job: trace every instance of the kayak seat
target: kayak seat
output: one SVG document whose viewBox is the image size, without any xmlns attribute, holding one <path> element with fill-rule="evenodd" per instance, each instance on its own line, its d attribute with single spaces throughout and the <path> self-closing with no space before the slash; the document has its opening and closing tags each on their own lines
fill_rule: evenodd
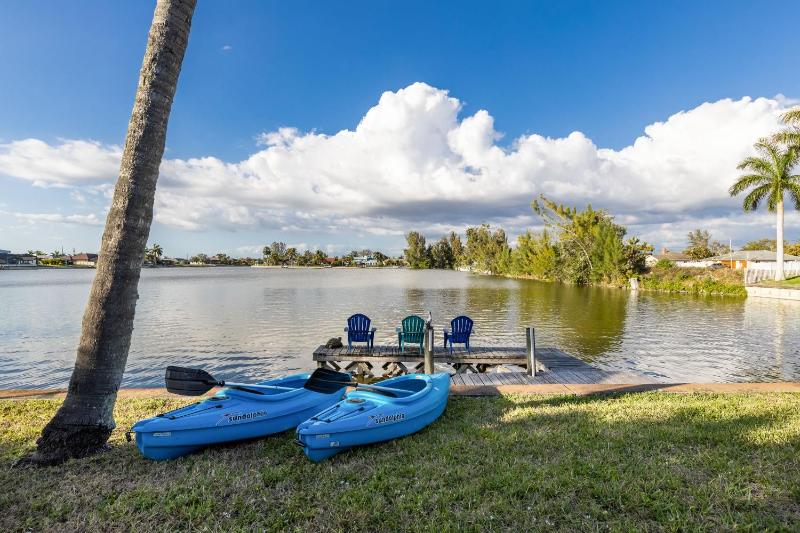
<svg viewBox="0 0 800 533">
<path fill-rule="evenodd" d="M 427 386 L 427 382 L 423 380 L 419 379 L 408 379 L 410 380 L 405 380 L 394 382 L 386 386 L 390 386 L 394 389 L 408 391 L 412 393 L 418 392 L 422 390 Z"/>
</svg>

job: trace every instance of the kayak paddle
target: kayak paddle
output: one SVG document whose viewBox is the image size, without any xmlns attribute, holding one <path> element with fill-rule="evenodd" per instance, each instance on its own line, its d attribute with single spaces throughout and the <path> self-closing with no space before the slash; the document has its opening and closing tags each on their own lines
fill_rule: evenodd
<svg viewBox="0 0 800 533">
<path fill-rule="evenodd" d="M 378 392 L 392 396 L 407 396 L 414 393 L 411 391 L 376 385 L 363 384 L 353 380 L 350 374 L 346 373 L 338 372 L 325 368 L 317 368 L 311 375 L 304 385 L 305 389 L 325 394 L 331 394 L 339 392 L 343 386 L 352 386 L 356 388 Z"/>
<path fill-rule="evenodd" d="M 171 393 L 189 396 L 198 396 L 203 394 L 216 386 L 223 387 L 223 386 L 235 389 L 258 394 L 264 394 L 259 389 L 291 391 L 296 390 L 295 388 L 270 385 L 260 385 L 236 383 L 226 383 L 225 381 L 217 380 L 209 373 L 201 369 L 196 369 L 173 366 L 167 366 L 165 376 L 165 382 L 167 390 Z"/>
</svg>

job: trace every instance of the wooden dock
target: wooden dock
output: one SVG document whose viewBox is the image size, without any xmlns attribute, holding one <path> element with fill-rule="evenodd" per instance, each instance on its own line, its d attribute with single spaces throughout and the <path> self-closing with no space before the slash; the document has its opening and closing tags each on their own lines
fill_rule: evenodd
<svg viewBox="0 0 800 533">
<path fill-rule="evenodd" d="M 470 353 L 459 351 L 453 354 L 441 347 L 434 348 L 434 364 L 451 366 L 454 370 L 451 380 L 451 389 L 454 393 L 471 394 L 495 393 L 504 389 L 512 392 L 536 386 L 543 391 L 547 390 L 572 392 L 579 391 L 581 387 L 626 386 L 640 387 L 658 384 L 656 380 L 644 375 L 631 372 L 603 370 L 593 366 L 578 358 L 552 347 L 536 349 L 536 376 L 527 374 L 527 356 L 525 347 L 473 347 Z M 396 346 L 375 346 L 373 350 L 358 348 L 349 351 L 347 347 L 332 349 L 321 346 L 314 351 L 313 360 L 321 367 L 348 371 L 363 377 L 372 377 L 377 374 L 392 375 L 422 371 L 424 357 L 411 350 L 401 353 Z"/>
</svg>

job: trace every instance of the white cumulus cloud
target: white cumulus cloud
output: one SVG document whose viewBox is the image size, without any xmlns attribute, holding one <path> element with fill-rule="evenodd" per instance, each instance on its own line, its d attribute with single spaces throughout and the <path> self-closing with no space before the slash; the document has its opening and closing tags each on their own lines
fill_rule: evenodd
<svg viewBox="0 0 800 533">
<path fill-rule="evenodd" d="M 53 145 L 37 139 L 25 139 L 0 144 L 0 173 L 29 181 L 38 186 L 66 186 L 114 180 L 118 174 L 122 149 L 114 145 L 103 145 L 99 142 L 82 140 L 62 140 Z"/>
<path fill-rule="evenodd" d="M 99 226 L 103 225 L 105 221 L 101 219 L 94 213 L 86 214 L 75 214 L 47 213 L 34 213 L 10 212 L 0 211 L 0 215 L 11 216 L 21 221 L 33 224 L 38 222 L 61 223 L 91 226 Z"/>
<path fill-rule="evenodd" d="M 528 204 L 539 192 L 563 202 L 604 207 L 655 236 L 665 234 L 658 224 L 734 216 L 739 201 L 728 198 L 727 189 L 737 174 L 736 164 L 751 151 L 754 140 L 775 130 L 788 103 L 782 97 L 724 99 L 679 112 L 645 128 L 642 135 L 620 150 L 597 147 L 585 134 L 576 131 L 561 139 L 532 134 L 505 142 L 487 109 L 462 117 L 462 103 L 445 91 L 420 82 L 394 92 L 385 92 L 355 127 L 332 134 L 304 132 L 288 127 L 258 135 L 256 152 L 242 161 L 229 162 L 213 157 L 163 160 L 156 202 L 156 221 L 185 229 L 263 227 L 287 230 L 346 231 L 377 235 L 400 235 L 411 227 L 444 230 L 487 221 L 521 228 L 534 223 Z M 118 166 L 120 148 L 87 141 L 63 141 L 54 145 L 31 139 L 0 145 L 0 172 L 42 185 L 82 185 L 115 178 Z"/>
</svg>

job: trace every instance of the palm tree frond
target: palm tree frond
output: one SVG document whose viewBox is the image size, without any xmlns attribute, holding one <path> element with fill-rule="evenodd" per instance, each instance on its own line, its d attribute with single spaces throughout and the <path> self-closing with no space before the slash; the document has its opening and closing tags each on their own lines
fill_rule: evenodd
<svg viewBox="0 0 800 533">
<path fill-rule="evenodd" d="M 745 211 L 757 211 L 759 204 L 771 193 L 770 184 L 764 184 L 752 190 L 745 198 L 743 202 L 743 207 Z"/>
<path fill-rule="evenodd" d="M 784 173 L 790 171 L 800 160 L 800 146 L 789 146 L 784 153 L 783 151 L 783 156 L 781 159 L 782 163 L 784 166 Z"/>
<path fill-rule="evenodd" d="M 771 139 L 762 138 L 754 146 L 762 157 L 747 157 L 737 166 L 741 170 L 749 170 L 750 172 L 739 177 L 729 189 L 729 195 L 734 196 L 744 192 L 750 190 L 743 202 L 744 211 L 755 211 L 765 200 L 769 211 L 774 212 L 783 201 L 786 192 L 790 192 L 791 198 L 796 205 L 800 205 L 800 176 L 790 174 L 793 168 L 797 166 L 800 161 L 800 147 L 791 145 L 786 146 Z"/>
<path fill-rule="evenodd" d="M 754 145 L 755 149 L 764 155 L 768 155 L 773 159 L 776 157 L 780 150 L 779 144 L 773 142 L 769 137 L 761 137 Z"/>
<path fill-rule="evenodd" d="M 800 146 L 800 130 L 787 129 L 781 131 L 777 133 L 772 136 L 772 140 L 775 142 L 786 145 L 796 147 Z"/>
<path fill-rule="evenodd" d="M 800 126 L 800 106 L 784 113 L 781 117 L 782 121 L 787 124 L 792 125 Z"/>
<path fill-rule="evenodd" d="M 775 142 L 769 138 L 762 138 L 754 145 L 757 150 L 769 158 L 768 162 L 766 157 L 762 159 L 769 165 L 770 169 L 780 168 L 781 164 L 781 160 L 785 153 L 781 151 L 780 144 Z"/>
<path fill-rule="evenodd" d="M 797 178 L 798 183 L 792 183 L 787 187 L 787 191 L 789 194 L 789 196 L 793 203 L 795 208 L 796 209 L 800 210 L 800 176 L 792 176 L 792 178 Z"/>
<path fill-rule="evenodd" d="M 783 200 L 785 191 L 785 185 L 778 183 L 774 184 L 771 184 L 768 198 L 767 199 L 767 208 L 769 212 L 776 212 L 778 204 Z"/>
<path fill-rule="evenodd" d="M 730 188 L 728 193 L 732 196 L 736 196 L 745 190 L 757 185 L 765 184 L 769 182 L 769 177 L 759 174 L 747 174 L 739 177 L 735 183 Z"/>
<path fill-rule="evenodd" d="M 760 172 L 766 174 L 768 174 L 771 169 L 770 163 L 763 158 L 752 156 L 746 158 L 736 167 L 740 170 L 750 170 L 756 172 Z"/>
</svg>

